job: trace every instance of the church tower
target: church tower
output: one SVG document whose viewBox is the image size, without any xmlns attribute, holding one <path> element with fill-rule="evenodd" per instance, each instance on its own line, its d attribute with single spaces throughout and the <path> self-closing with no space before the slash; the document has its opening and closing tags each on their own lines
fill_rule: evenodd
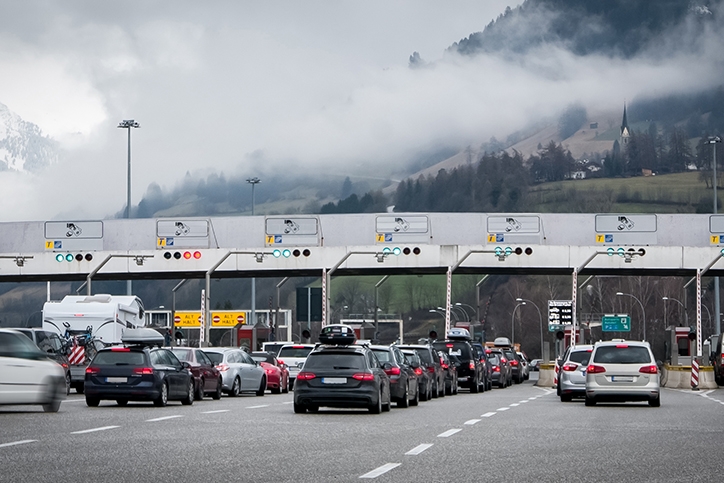
<svg viewBox="0 0 724 483">
<path fill-rule="evenodd" d="M 623 146 L 627 144 L 629 140 L 630 136 L 630 129 L 627 120 L 627 116 L 626 105 L 624 104 L 623 116 L 622 123 L 620 130 L 620 145 Z"/>
</svg>

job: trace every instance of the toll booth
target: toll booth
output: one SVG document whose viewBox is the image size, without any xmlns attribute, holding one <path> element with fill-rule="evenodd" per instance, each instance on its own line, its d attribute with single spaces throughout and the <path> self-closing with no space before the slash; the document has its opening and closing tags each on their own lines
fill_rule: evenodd
<svg viewBox="0 0 724 483">
<path fill-rule="evenodd" d="M 691 358 L 695 353 L 695 332 L 689 327 L 682 327 L 670 326 L 666 328 L 665 347 L 665 354 L 666 362 L 673 366 L 689 366 L 691 363 Z"/>
</svg>

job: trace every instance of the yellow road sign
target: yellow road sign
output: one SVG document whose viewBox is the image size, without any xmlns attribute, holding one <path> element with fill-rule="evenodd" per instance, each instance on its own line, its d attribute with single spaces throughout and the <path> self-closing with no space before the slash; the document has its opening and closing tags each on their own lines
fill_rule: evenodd
<svg viewBox="0 0 724 483">
<path fill-rule="evenodd" d="M 596 243 L 604 243 L 605 239 L 605 235 L 596 235 Z"/>
<path fill-rule="evenodd" d="M 246 324 L 246 312 L 226 311 L 215 311 L 211 313 L 212 327 L 233 327 L 239 324 Z M 200 321 L 201 315 L 200 311 L 195 311 L 191 312 L 176 312 L 174 322 L 176 327 L 185 327 L 196 328 L 200 327 Z"/>
</svg>

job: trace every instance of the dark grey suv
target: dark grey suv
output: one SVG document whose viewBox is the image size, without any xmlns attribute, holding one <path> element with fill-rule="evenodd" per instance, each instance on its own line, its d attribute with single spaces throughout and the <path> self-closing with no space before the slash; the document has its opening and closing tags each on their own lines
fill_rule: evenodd
<svg viewBox="0 0 724 483">
<path fill-rule="evenodd" d="M 416 375 L 413 368 L 407 364 L 405 357 L 397 346 L 393 345 L 389 346 L 375 345 L 369 347 L 377 357 L 384 369 L 390 380 L 390 389 L 392 400 L 396 402 L 397 407 L 406 408 L 415 403 L 419 398 L 419 389 Z"/>
<path fill-rule="evenodd" d="M 430 373 L 433 377 L 432 384 L 432 398 L 445 397 L 445 371 L 442 366 L 440 358 L 432 344 L 417 344 L 415 345 L 399 345 L 398 347 L 402 350 L 411 349 L 416 351 L 419 355 L 421 359 L 427 366 Z"/>
</svg>

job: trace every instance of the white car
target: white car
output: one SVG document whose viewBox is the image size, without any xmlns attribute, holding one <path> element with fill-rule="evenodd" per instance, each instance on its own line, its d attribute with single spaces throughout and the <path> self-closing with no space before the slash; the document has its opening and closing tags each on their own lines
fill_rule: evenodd
<svg viewBox="0 0 724 483">
<path fill-rule="evenodd" d="M 206 348 L 203 351 L 211 360 L 222 375 L 223 391 L 233 397 L 239 396 L 243 392 L 254 392 L 258 396 L 263 396 L 267 386 L 266 371 L 260 364 L 253 360 L 249 354 L 242 350 L 237 348 Z"/>
<path fill-rule="evenodd" d="M 283 361 L 288 366 L 289 374 L 289 383 L 290 389 L 292 389 L 298 373 L 300 372 L 310 352 L 314 349 L 315 345 L 313 344 L 288 344 L 281 348 L 277 356 L 278 360 Z"/>
<path fill-rule="evenodd" d="M 48 359 L 47 354 L 40 351 L 36 345 L 24 335 L 12 330 L 0 329 L 0 405 L 42 405 L 44 412 L 57 412 L 66 392 L 65 374 L 63 368 L 55 362 Z"/>
<path fill-rule="evenodd" d="M 651 407 L 660 407 L 660 383 L 658 367 L 648 343 L 639 341 L 628 341 L 621 339 L 615 339 L 611 341 L 600 342 L 595 344 L 586 369 L 585 396 L 585 406 L 592 406 L 601 401 L 647 401 Z"/>
</svg>

